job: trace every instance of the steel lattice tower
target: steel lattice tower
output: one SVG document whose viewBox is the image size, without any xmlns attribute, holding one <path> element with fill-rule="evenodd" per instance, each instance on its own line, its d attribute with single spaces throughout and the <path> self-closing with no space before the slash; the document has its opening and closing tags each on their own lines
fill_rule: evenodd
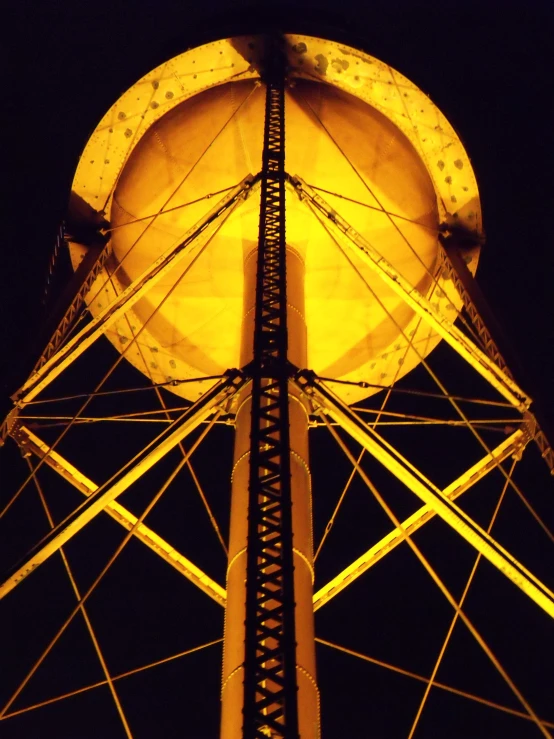
<svg viewBox="0 0 554 739">
<path fill-rule="evenodd" d="M 285 60 L 279 48 L 275 47 L 270 53 L 266 67 L 266 103 L 263 160 L 261 175 L 261 198 L 254 337 L 254 356 L 249 369 L 252 379 L 251 442 L 247 556 L 244 737 L 265 737 L 262 727 L 267 725 L 274 736 L 295 739 L 298 735 L 294 601 L 294 580 L 289 425 L 289 384 L 290 368 L 288 357 L 285 209 L 285 125 L 284 106 Z"/>
</svg>

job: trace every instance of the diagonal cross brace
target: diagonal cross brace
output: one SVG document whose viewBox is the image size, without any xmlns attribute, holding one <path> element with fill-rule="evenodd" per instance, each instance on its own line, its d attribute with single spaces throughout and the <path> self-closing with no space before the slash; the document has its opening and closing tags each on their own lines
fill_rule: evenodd
<svg viewBox="0 0 554 739">
<path fill-rule="evenodd" d="M 222 223 L 244 199 L 249 193 L 258 179 L 249 174 L 207 214 L 187 232 L 182 240 L 152 263 L 148 268 L 111 303 L 107 306 L 43 365 L 33 373 L 25 383 L 12 397 L 23 405 L 33 399 L 90 346 L 115 322 L 119 319 L 155 285 L 166 274 L 185 259 L 191 257 L 193 249 L 202 243 L 200 237 L 206 240 L 221 227 Z"/>
<path fill-rule="evenodd" d="M 554 618 L 554 593 L 520 563 L 440 490 L 402 456 L 319 380 L 313 372 L 303 371 L 297 374 L 295 381 L 297 385 L 321 411 L 328 415 L 335 421 L 390 472 L 413 492 L 441 518 L 455 530 L 470 544 L 548 614 Z"/>
<path fill-rule="evenodd" d="M 223 404 L 247 382 L 241 372 L 234 370 L 218 382 L 197 401 L 174 421 L 132 460 L 121 469 L 109 480 L 92 494 L 73 512 L 46 535 L 9 573 L 0 587 L 0 598 L 4 597 L 37 567 L 45 561 L 97 515 L 185 438 L 191 432 L 210 416 L 214 409 Z"/>
<path fill-rule="evenodd" d="M 143 523 L 139 523 L 133 535 L 221 606 L 225 607 L 227 594 L 222 587 Z M 393 549 L 404 541 L 404 535 L 399 529 L 395 529 L 369 549 L 360 557 L 314 594 L 314 610 L 321 608 Z M 24 453 L 30 451 L 47 464 L 84 495 L 88 497 L 98 489 L 97 485 L 78 470 L 56 451 L 52 449 L 27 427 L 20 425 L 12 435 Z M 469 489 L 508 457 L 519 453 L 526 440 L 525 431 L 517 430 L 492 451 L 444 489 L 443 493 L 453 500 Z M 402 523 L 402 529 L 410 535 L 436 515 L 430 506 L 424 505 Z M 124 528 L 130 530 L 136 521 L 136 517 L 116 501 L 106 505 L 105 512 Z M 267 597 L 273 597 L 272 591 Z"/>
<path fill-rule="evenodd" d="M 226 600 L 226 591 L 192 562 L 141 521 L 134 530 L 135 537 L 220 605 L 225 606 Z M 45 443 L 27 427 L 19 426 L 13 436 L 24 454 L 31 451 L 39 459 L 44 459 L 46 464 L 85 496 L 88 497 L 97 491 L 99 486 L 88 478 L 57 452 Z M 137 517 L 115 500 L 105 506 L 105 512 L 114 520 L 127 530 L 131 530 L 137 522 Z"/>
<path fill-rule="evenodd" d="M 368 267 L 380 277 L 387 286 L 391 289 L 449 345 L 509 402 L 522 413 L 526 412 L 532 401 L 507 373 L 480 349 L 456 326 L 444 316 L 383 257 L 379 253 L 375 248 L 298 176 L 289 178 L 301 199 L 307 198 L 311 207 L 327 219 L 326 225 L 339 236 L 339 243 L 354 253 Z"/>
<path fill-rule="evenodd" d="M 334 578 L 314 594 L 314 611 L 319 609 L 342 591 L 397 546 L 405 541 L 405 533 L 411 535 L 436 515 L 434 511 L 430 505 L 424 505 L 402 522 L 401 528 L 394 529 L 343 570 Z M 482 479 L 508 457 L 520 455 L 523 448 L 529 439 L 528 433 L 522 429 L 518 429 L 494 449 L 443 490 L 443 494 L 453 501 Z"/>
</svg>

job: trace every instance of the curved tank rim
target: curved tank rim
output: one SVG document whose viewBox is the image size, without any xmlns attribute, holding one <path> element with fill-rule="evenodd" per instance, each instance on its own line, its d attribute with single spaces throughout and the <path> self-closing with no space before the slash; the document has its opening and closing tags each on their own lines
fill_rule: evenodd
<svg viewBox="0 0 554 739">
<path fill-rule="evenodd" d="M 458 135 L 440 110 L 423 91 L 401 73 L 367 53 L 342 43 L 303 34 L 284 34 L 291 77 L 298 77 L 333 85 L 363 100 L 384 114 L 412 143 L 423 161 L 434 187 L 441 221 L 474 233 L 482 242 L 482 221 L 477 183 L 470 160 Z M 102 118 L 89 139 L 80 158 L 72 186 L 72 192 L 99 213 L 107 214 L 118 178 L 129 156 L 149 128 L 161 117 L 185 100 L 204 90 L 234 80 L 259 79 L 257 64 L 261 50 L 261 36 L 246 35 L 220 39 L 188 50 L 154 68 L 123 93 Z M 201 70 L 195 64 L 208 56 L 219 62 Z M 371 70 L 371 74 L 360 73 L 360 64 L 363 71 Z"/>
</svg>

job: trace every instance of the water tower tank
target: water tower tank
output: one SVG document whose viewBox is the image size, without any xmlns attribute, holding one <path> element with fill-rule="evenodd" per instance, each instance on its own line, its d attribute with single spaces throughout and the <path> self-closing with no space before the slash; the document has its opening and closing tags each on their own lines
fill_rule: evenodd
<svg viewBox="0 0 554 739">
<path fill-rule="evenodd" d="M 481 225 L 477 187 L 467 155 L 451 126 L 421 90 L 386 64 L 343 44 L 301 35 L 287 35 L 286 48 L 289 67 L 286 100 L 286 170 L 310 185 L 416 288 L 453 320 L 462 303 L 451 282 L 443 279 L 438 246 L 439 229 L 454 224 L 479 236 Z M 261 167 L 265 90 L 259 75 L 260 38 L 237 36 L 187 51 L 146 75 L 120 98 L 98 125 L 83 154 L 73 183 L 73 192 L 106 217 L 111 229 L 110 285 L 105 286 L 106 274 L 101 274 L 88 302 L 93 315 L 140 275 L 150 263 L 181 240 L 225 192 Z M 305 267 L 305 308 L 308 366 L 322 376 L 383 386 L 404 375 L 435 347 L 439 339 L 406 304 L 354 255 L 347 259 L 332 235 L 290 186 L 287 195 L 287 245 Z M 245 267 L 257 248 L 260 195 L 256 191 L 229 217 L 183 275 L 183 266 L 172 271 L 106 333 L 119 351 L 141 332 L 124 356 L 154 382 L 219 375 L 228 368 L 239 366 Z M 372 391 L 344 384 L 338 391 L 347 402 L 354 402 Z M 193 400 L 206 388 L 206 383 L 177 385 L 175 392 Z M 70 248 L 75 267 L 87 248 L 75 241 Z M 477 261 L 477 249 L 467 257 L 474 273 Z"/>
</svg>

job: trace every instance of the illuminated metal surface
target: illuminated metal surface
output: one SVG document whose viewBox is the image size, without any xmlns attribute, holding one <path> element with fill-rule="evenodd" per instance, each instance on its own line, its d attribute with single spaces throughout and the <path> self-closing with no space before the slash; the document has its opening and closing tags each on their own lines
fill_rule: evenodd
<svg viewBox="0 0 554 739">
<path fill-rule="evenodd" d="M 444 242 L 445 248 L 443 256 L 443 273 L 447 274 L 453 281 L 459 294 L 462 298 L 464 307 L 477 331 L 486 352 L 496 364 L 511 379 L 512 375 L 485 322 L 484 318 L 491 322 L 494 318 L 479 288 L 465 262 L 453 238 L 454 244 L 450 243 L 450 238 Z M 529 430 L 553 476 L 554 474 L 554 452 L 545 434 L 540 427 L 537 420 L 533 415 L 529 413 L 527 420 Z"/>
<path fill-rule="evenodd" d="M 77 533 L 82 528 L 162 458 L 191 432 L 210 416 L 215 408 L 229 399 L 244 383 L 243 377 L 236 373 L 219 382 L 202 396 L 198 401 L 174 421 L 132 461 L 128 463 L 106 483 L 99 488 L 92 494 L 74 511 L 37 544 L 13 570 L 6 581 L 0 587 L 0 598 L 3 597 Z"/>
<path fill-rule="evenodd" d="M 85 302 L 86 297 L 104 268 L 109 255 L 109 249 L 105 244 L 99 245 L 96 244 L 89 246 L 85 255 L 75 274 L 75 279 L 79 278 L 82 272 L 82 278 L 76 292 L 48 343 L 35 366 L 35 371 L 41 368 L 62 344 Z"/>
<path fill-rule="evenodd" d="M 410 535 L 434 517 L 436 513 L 430 505 L 424 505 L 402 522 L 402 530 L 396 528 L 371 547 L 350 565 L 314 594 L 314 610 L 318 610 L 364 573 L 377 562 L 397 546 L 405 541 L 405 533 Z M 444 489 L 442 493 L 450 500 L 454 500 L 469 489 L 511 455 L 520 454 L 527 441 L 527 433 L 517 429 L 509 438 L 504 441 L 492 452 L 470 468 L 465 473 Z"/>
<path fill-rule="evenodd" d="M 554 618 L 554 594 L 457 506 L 390 446 L 376 432 L 372 430 L 334 394 L 309 373 L 301 374 L 297 381 L 316 403 L 357 441 L 436 513 L 548 614 Z"/>
<path fill-rule="evenodd" d="M 21 398 L 23 403 L 27 403 L 34 398 L 73 361 L 107 330 L 110 325 L 128 312 L 132 306 L 171 270 L 188 258 L 192 262 L 196 254 L 220 226 L 222 219 L 226 218 L 248 193 L 253 183 L 253 176 L 247 175 L 244 179 L 230 194 L 225 196 L 212 210 L 190 229 L 186 235 L 155 261 L 149 264 L 144 272 L 125 290 L 115 298 L 83 329 L 37 370 L 14 396 L 15 400 Z M 94 282 L 90 290 L 94 293 Z"/>
<path fill-rule="evenodd" d="M 225 590 L 192 562 L 142 522 L 135 527 L 134 536 L 219 604 L 225 607 L 226 597 Z M 30 450 L 84 495 L 88 497 L 98 490 L 98 486 L 58 453 L 46 444 L 35 434 L 24 426 L 19 426 L 13 437 L 25 453 Z M 131 530 L 137 522 L 138 518 L 115 500 L 106 505 L 105 512 L 127 530 Z"/>
<path fill-rule="evenodd" d="M 287 171 L 300 173 L 304 180 L 337 195 L 325 196 L 356 229 L 380 248 L 396 269 L 425 295 L 431 293 L 436 280 L 445 294 L 434 296 L 454 318 L 462 303 L 451 282 L 440 279 L 437 234 L 441 223 L 455 222 L 480 239 L 481 227 L 478 193 L 470 162 L 456 134 L 441 113 L 415 85 L 379 60 L 345 45 L 293 33 L 284 37 L 291 84 L 286 87 Z M 265 93 L 257 69 L 264 48 L 260 38 L 247 36 L 219 41 L 188 51 L 150 73 L 121 97 L 97 127 L 82 156 L 72 190 L 91 207 L 104 212 L 112 227 L 112 285 L 117 294 L 209 209 L 208 194 L 236 184 L 247 171 L 257 172 L 261 161 Z M 433 349 L 439 339 L 404 302 L 361 263 L 360 268 L 417 350 L 404 354 L 407 343 L 388 314 L 369 298 L 365 286 L 342 260 L 333 243 L 290 192 L 287 196 L 287 241 L 305 260 L 306 319 L 309 328 L 307 366 L 322 375 L 386 384 L 399 370 L 402 377 Z M 155 383 L 176 377 L 216 374 L 238 364 L 243 278 L 242 254 L 257 238 L 259 200 L 251 198 L 226 223 L 203 256 L 143 332 L 126 358 Z M 142 327 L 165 292 L 162 286 L 135 305 L 129 323 Z M 129 326 L 120 319 L 105 334 L 119 350 L 135 338 Z M 372 392 L 351 386 L 341 387 L 340 396 L 351 403 Z M 182 386 L 173 391 L 193 399 L 197 389 Z M 71 245 L 75 266 L 84 253 L 78 244 Z M 88 301 L 93 316 L 101 309 L 93 294 Z M 478 248 L 469 253 L 471 271 L 476 269 Z"/>
<path fill-rule="evenodd" d="M 19 574 L 42 561 L 102 509 L 226 608 L 222 739 L 242 737 L 243 679 L 247 658 L 262 668 L 248 687 L 250 707 L 268 719 L 257 723 L 254 736 L 319 737 L 319 697 L 315 680 L 313 612 L 393 548 L 434 515 L 438 514 L 550 615 L 554 615 L 553 595 L 451 501 L 526 444 L 532 420 L 526 409 L 530 401 L 511 378 L 452 271 L 446 270 L 438 235 L 455 227 L 467 234 L 469 273 L 475 272 L 482 235 L 479 199 L 473 171 L 461 142 L 442 114 L 418 88 L 384 63 L 342 44 L 291 33 L 284 38 L 291 83 L 279 92 L 286 107 L 287 171 L 301 174 L 283 188 L 284 166 L 279 159 L 279 193 L 272 192 L 278 219 L 287 215 L 287 240 L 279 233 L 280 271 L 286 250 L 287 274 L 273 328 L 289 324 L 288 360 L 301 371 L 299 386 L 289 382 L 281 365 L 276 380 L 252 364 L 255 305 L 254 270 L 260 212 L 269 199 L 251 187 L 264 151 L 263 125 L 268 87 L 260 80 L 261 38 L 248 36 L 226 39 L 188 51 L 149 73 L 120 98 L 97 126 L 79 162 L 72 193 L 108 223 L 109 259 L 88 275 L 85 301 L 93 320 L 30 377 L 18 394 L 18 410 L 37 396 L 101 335 L 152 382 L 195 401 L 206 385 L 194 378 L 218 377 L 235 365 L 254 376 L 255 391 L 238 379 L 227 395 L 220 382 L 190 412 L 176 420 L 138 456 L 139 462 L 99 488 L 23 426 L 14 411 L 4 427 L 86 495 L 87 501 L 32 552 Z M 426 358 L 442 338 L 528 419 L 527 429 L 516 432 L 441 492 L 345 405 L 392 386 Z M 236 417 L 227 593 L 114 500 L 223 401 L 229 418 Z M 313 596 L 313 552 L 307 434 L 308 414 L 319 406 L 424 501 L 425 505 Z M 289 576 L 287 595 L 271 589 L 281 576 L 259 562 L 258 556 L 274 555 L 260 527 L 269 525 L 273 534 L 283 523 L 282 514 L 250 522 L 250 542 L 257 537 L 262 546 L 246 567 L 249 464 L 265 486 L 267 469 L 286 478 L 291 467 L 292 526 L 286 543 L 294 569 L 296 646 L 289 644 L 288 663 L 298 683 L 298 729 L 281 730 L 282 707 L 273 691 L 283 674 L 272 651 L 285 619 L 266 619 L 246 648 L 245 619 L 257 618 L 257 606 L 291 601 Z M 454 325 L 464 305 L 494 359 L 490 359 Z M 70 246 L 74 268 L 92 254 L 75 234 Z M 345 382 L 333 395 L 305 369 Z M 283 431 L 287 413 L 290 417 L 290 444 L 281 438 L 278 465 L 270 448 Z M 271 583 L 257 581 L 246 608 L 246 571 Z M 347 265 L 326 225 L 351 252 Z M 251 441 L 250 406 L 253 397 L 258 414 Z M 318 206 L 319 221 L 298 195 Z M 213 210 L 210 200 L 227 192 Z M 4 593 L 13 587 L 17 574 L 5 586 Z M 259 492 L 252 485 L 250 505 Z"/>
<path fill-rule="evenodd" d="M 293 177 L 292 181 L 300 191 L 298 196 L 309 198 L 310 202 L 328 219 L 330 229 L 335 230 L 342 243 L 348 247 L 371 269 L 421 317 L 430 325 L 432 329 L 509 401 L 517 408 L 524 412 L 532 401 L 517 385 L 510 376 L 501 369 L 448 319 L 443 315 L 409 282 L 359 233 L 332 208 L 317 193 L 298 177 Z"/>
<path fill-rule="evenodd" d="M 306 329 L 304 321 L 304 265 L 296 252 L 286 246 L 285 229 L 285 98 L 284 61 L 276 45 L 269 53 L 264 70 L 266 96 L 258 245 L 244 256 L 245 284 L 240 365 L 252 378 L 252 384 L 240 396 L 236 422 L 235 461 L 232 483 L 232 500 L 223 669 L 221 737 L 228 739 L 264 739 L 268 736 L 286 739 L 319 739 L 319 700 L 315 677 L 315 653 L 312 596 L 311 494 L 307 458 L 307 415 L 289 387 L 291 363 L 304 365 L 306 358 Z"/>
</svg>

